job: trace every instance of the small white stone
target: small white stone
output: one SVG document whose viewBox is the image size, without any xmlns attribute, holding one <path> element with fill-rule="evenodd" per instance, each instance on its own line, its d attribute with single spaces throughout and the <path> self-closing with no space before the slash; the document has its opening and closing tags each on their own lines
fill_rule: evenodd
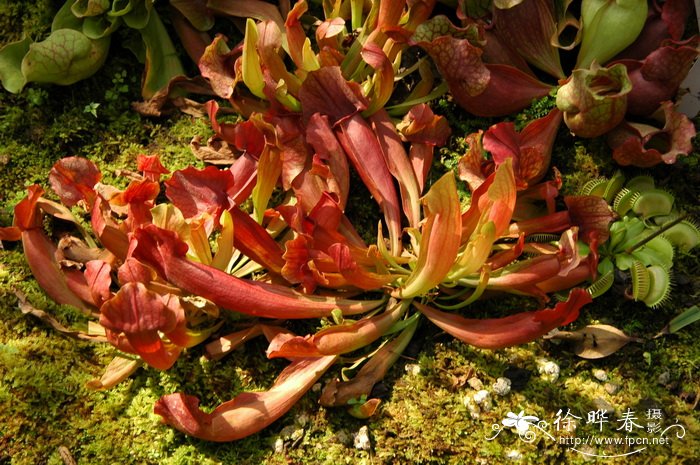
<svg viewBox="0 0 700 465">
<path fill-rule="evenodd" d="M 659 375 L 657 379 L 657 383 L 661 385 L 668 385 L 671 379 L 671 376 L 669 371 L 665 371 Z"/>
<path fill-rule="evenodd" d="M 594 369 L 592 373 L 594 377 L 595 378 L 599 381 L 603 382 L 608 381 L 608 376 L 605 370 L 599 369 Z"/>
<path fill-rule="evenodd" d="M 501 396 L 505 396 L 510 392 L 511 388 L 511 379 L 503 377 L 499 377 L 492 387 L 495 394 Z"/>
<path fill-rule="evenodd" d="M 473 395 L 473 400 L 479 407 L 483 412 L 490 412 L 492 405 L 491 397 L 490 393 L 486 390 L 482 389 L 477 392 Z"/>
<path fill-rule="evenodd" d="M 284 442 L 282 438 L 277 438 L 274 444 L 274 451 L 276 454 L 280 454 L 284 453 Z"/>
<path fill-rule="evenodd" d="M 521 452 L 517 450 L 511 450 L 507 452 L 506 457 L 510 460 L 516 461 L 520 460 L 524 457 L 523 456 Z"/>
<path fill-rule="evenodd" d="M 414 376 L 420 374 L 421 370 L 421 369 L 420 365 L 416 364 L 406 364 L 404 368 L 406 372 Z"/>
<path fill-rule="evenodd" d="M 606 415 L 613 415 L 615 412 L 615 407 L 608 402 L 604 399 L 599 397 L 594 399 L 592 403 L 595 408 L 600 411 L 605 412 Z"/>
<path fill-rule="evenodd" d="M 322 384 L 320 383 L 316 383 L 312 386 L 311 391 L 315 393 L 316 393 L 320 392 L 322 388 Z"/>
<path fill-rule="evenodd" d="M 620 385 L 613 383 L 608 383 L 605 383 L 604 388 L 607 393 L 611 395 L 612 395 L 616 394 L 619 390 L 620 389 Z"/>
<path fill-rule="evenodd" d="M 472 377 L 467 380 L 467 384 L 473 389 L 478 391 L 483 389 L 483 384 L 481 380 L 476 377 Z"/>
<path fill-rule="evenodd" d="M 480 418 L 481 414 L 481 409 L 480 407 L 471 396 L 464 396 L 463 403 L 467 409 L 471 418 L 476 420 Z"/>
<path fill-rule="evenodd" d="M 544 378 L 551 382 L 556 381 L 560 374 L 560 368 L 558 364 L 552 361 L 542 360 L 538 365 L 538 369 L 539 373 L 543 375 Z"/>
<path fill-rule="evenodd" d="M 355 434 L 353 443 L 355 448 L 359 450 L 364 450 L 366 451 L 371 449 L 371 444 L 369 436 L 369 431 L 367 426 L 362 426 L 356 434 Z"/>
</svg>

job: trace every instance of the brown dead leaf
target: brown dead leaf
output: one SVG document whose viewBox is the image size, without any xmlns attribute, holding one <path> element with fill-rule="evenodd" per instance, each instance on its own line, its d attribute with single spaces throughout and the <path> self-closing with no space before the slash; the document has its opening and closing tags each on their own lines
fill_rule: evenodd
<svg viewBox="0 0 700 465">
<path fill-rule="evenodd" d="M 93 260 L 101 260 L 112 264 L 116 260 L 112 253 L 105 249 L 95 248 L 91 248 L 80 239 L 74 236 L 67 235 L 61 237 L 57 246 L 57 259 L 62 265 L 66 262 L 74 262 L 81 265 Z"/>
<path fill-rule="evenodd" d="M 142 362 L 138 360 L 117 356 L 107 366 L 101 378 L 92 379 L 86 383 L 86 387 L 93 390 L 102 390 L 111 388 L 130 376 L 137 368 L 141 366 Z"/>
<path fill-rule="evenodd" d="M 605 357 L 615 352 L 630 342 L 643 342 L 644 340 L 640 338 L 630 337 L 620 330 L 610 325 L 589 325 L 581 329 L 573 332 L 565 331 L 560 331 L 545 337 L 551 339 L 571 340 L 575 342 L 574 350 L 577 355 L 586 359 L 596 359 Z"/>
<path fill-rule="evenodd" d="M 36 308 L 28 302 L 25 295 L 19 291 L 15 291 L 15 294 L 19 300 L 19 307 L 23 314 L 29 314 L 47 323 L 59 332 L 69 337 L 76 339 L 88 340 L 95 342 L 107 342 L 107 338 L 99 335 L 93 335 L 80 331 L 67 328 L 50 315 L 42 310 Z"/>
<path fill-rule="evenodd" d="M 207 163 L 218 165 L 232 165 L 239 155 L 232 150 L 228 143 L 223 140 L 218 136 L 214 136 L 208 139 L 206 147 L 202 145 L 202 140 L 200 136 L 195 136 L 190 143 L 190 149 L 197 158 Z"/>
<path fill-rule="evenodd" d="M 167 85 L 148 100 L 141 102 L 136 102 L 132 103 L 132 108 L 137 112 L 145 116 L 154 117 L 160 117 L 171 113 L 176 110 L 178 110 L 190 115 L 198 117 L 202 117 L 206 115 L 202 104 L 186 98 L 181 95 L 186 94 L 194 94 L 210 96 L 215 95 L 207 81 L 201 76 L 190 78 L 183 76 L 174 76 Z"/>
<path fill-rule="evenodd" d="M 77 465 L 77 463 L 70 452 L 68 448 L 64 446 L 59 446 L 58 451 L 59 454 L 64 465 Z"/>
<path fill-rule="evenodd" d="M 372 416 L 376 413 L 378 407 L 382 400 L 376 398 L 372 398 L 361 404 L 356 404 L 348 409 L 349 414 L 356 418 L 361 419 L 366 419 Z"/>
</svg>

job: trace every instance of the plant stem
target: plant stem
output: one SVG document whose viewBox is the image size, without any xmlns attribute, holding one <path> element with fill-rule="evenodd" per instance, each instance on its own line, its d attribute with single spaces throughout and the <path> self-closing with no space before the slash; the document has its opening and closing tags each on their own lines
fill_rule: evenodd
<svg viewBox="0 0 700 465">
<path fill-rule="evenodd" d="M 687 214 L 683 214 L 674 220 L 668 223 L 663 226 L 658 230 L 646 237 L 634 245 L 626 249 L 625 253 L 629 254 L 631 253 L 665 232 L 674 226 L 678 224 L 687 218 Z"/>
</svg>

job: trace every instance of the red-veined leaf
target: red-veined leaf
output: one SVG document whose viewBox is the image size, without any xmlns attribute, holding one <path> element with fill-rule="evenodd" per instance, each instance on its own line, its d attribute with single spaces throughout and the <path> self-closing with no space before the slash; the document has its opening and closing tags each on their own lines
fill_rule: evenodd
<svg viewBox="0 0 700 465">
<path fill-rule="evenodd" d="M 376 307 L 382 301 L 357 301 L 327 297 L 307 296 L 296 292 L 287 287 L 237 278 L 212 267 L 200 264 L 186 259 L 187 246 L 173 233 L 150 225 L 135 231 L 135 245 L 132 252 L 134 257 L 155 268 L 159 274 L 173 284 L 188 292 L 204 297 L 220 307 L 246 314 L 270 318 L 311 318 L 330 315 L 333 310 L 338 308 L 346 314 L 355 314 L 362 313 Z"/>
<path fill-rule="evenodd" d="M 440 311 L 419 303 L 413 303 L 417 308 L 435 324 L 448 333 L 466 343 L 477 347 L 489 349 L 497 349 L 525 343 L 541 337 L 553 329 L 569 324 L 577 319 L 582 306 L 593 301 L 590 295 L 586 290 L 577 288 L 572 290 L 567 301 L 556 304 L 555 308 L 521 313 L 502 318 L 484 319 L 468 319 L 455 314 Z"/>
<path fill-rule="evenodd" d="M 137 169 L 143 173 L 143 174 L 149 181 L 158 182 L 162 174 L 168 174 L 171 172 L 163 166 L 158 156 L 157 155 L 151 156 L 140 154 L 137 158 Z"/>
<path fill-rule="evenodd" d="M 54 191 L 60 197 L 63 204 L 69 207 L 71 207 L 82 201 L 83 201 L 87 209 L 91 208 L 95 198 L 94 186 L 99 182 L 102 177 L 101 173 L 97 166 L 92 162 L 82 157 L 73 156 L 64 158 L 55 163 L 49 174 L 49 181 Z"/>
<path fill-rule="evenodd" d="M 233 441 L 253 434 L 263 429 L 287 412 L 336 360 L 337 356 L 328 356 L 312 359 L 300 359 L 293 362 L 283 371 L 269 390 L 262 392 L 243 392 L 231 400 L 220 405 L 210 413 L 203 412 L 199 407 L 199 401 L 196 397 L 179 393 L 163 396 L 155 405 L 154 412 L 163 417 L 164 422 L 187 434 L 206 440 L 220 442 Z"/>
<path fill-rule="evenodd" d="M 100 310 L 100 324 L 107 329 L 118 334 L 123 333 L 133 349 L 145 362 L 154 367 L 163 370 L 170 368 L 177 358 L 181 349 L 167 346 L 161 338 L 159 332 L 167 334 L 172 331 L 185 320 L 184 310 L 180 307 L 178 312 L 171 306 L 166 305 L 160 295 L 147 289 L 143 283 L 131 282 L 126 284 L 110 299 L 103 304 Z"/>
<path fill-rule="evenodd" d="M 399 302 L 389 303 L 387 310 L 379 315 L 353 323 L 334 326 L 324 329 L 315 334 L 306 337 L 285 335 L 279 335 L 272 340 L 267 350 L 267 358 L 317 357 L 328 355 L 338 355 L 354 351 L 371 343 L 383 335 L 403 314 L 407 306 Z"/>
<path fill-rule="evenodd" d="M 402 354 L 415 332 L 417 326 L 415 322 L 407 327 L 395 338 L 378 349 L 351 380 L 342 382 L 336 378 L 327 384 L 321 394 L 320 403 L 324 406 L 346 406 L 350 400 L 357 400 L 365 396 L 369 396 L 375 384 L 384 377 L 388 370 Z"/>
<path fill-rule="evenodd" d="M 165 182 L 166 188 L 166 196 L 183 214 L 187 218 L 194 218 L 206 213 L 211 215 L 217 219 L 223 209 L 230 209 L 232 202 L 227 192 L 233 187 L 234 181 L 232 173 L 228 170 L 221 170 L 211 165 L 201 170 L 193 167 L 188 168 L 174 172 L 171 178 Z"/>
</svg>

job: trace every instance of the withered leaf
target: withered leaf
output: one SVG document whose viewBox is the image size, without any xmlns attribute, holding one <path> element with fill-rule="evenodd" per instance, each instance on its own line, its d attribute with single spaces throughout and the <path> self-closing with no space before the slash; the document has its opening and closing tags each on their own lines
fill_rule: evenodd
<svg viewBox="0 0 700 465">
<path fill-rule="evenodd" d="M 107 342 L 106 337 L 98 335 L 93 335 L 80 331 L 71 329 L 66 327 L 53 317 L 42 310 L 36 308 L 28 302 L 25 295 L 19 291 L 14 291 L 19 301 L 19 307 L 23 314 L 29 314 L 47 323 L 56 330 L 72 338 L 79 339 L 88 340 L 96 342 Z"/>
<path fill-rule="evenodd" d="M 630 342 L 644 342 L 641 338 L 630 337 L 620 330 L 610 325 L 588 325 L 579 330 L 571 332 L 567 331 L 560 331 L 545 337 L 551 339 L 555 339 L 570 340 L 575 342 L 574 351 L 579 357 L 590 359 L 596 359 L 605 357 L 617 351 Z"/>
<path fill-rule="evenodd" d="M 142 365 L 142 361 L 135 359 L 131 359 L 117 356 L 107 366 L 103 374 L 99 379 L 95 378 L 87 382 L 86 385 L 89 389 L 98 390 L 108 389 L 116 385 L 134 373 L 138 367 Z"/>
</svg>

